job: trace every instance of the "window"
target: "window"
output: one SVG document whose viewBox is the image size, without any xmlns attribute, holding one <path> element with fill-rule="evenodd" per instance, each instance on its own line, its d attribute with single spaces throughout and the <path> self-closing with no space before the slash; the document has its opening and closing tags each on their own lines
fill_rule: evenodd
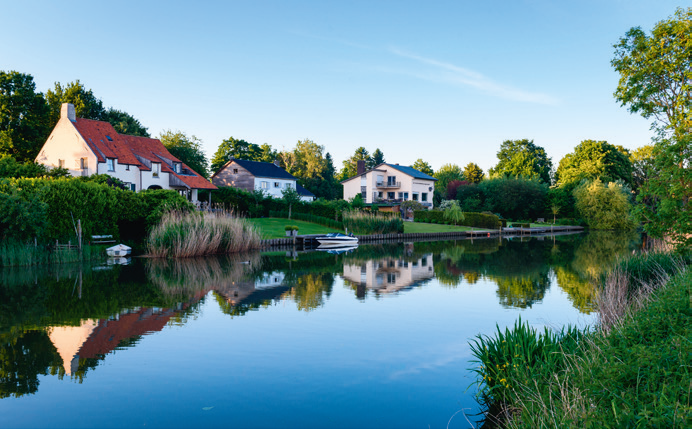
<svg viewBox="0 0 692 429">
<path fill-rule="evenodd" d="M 233 174 L 238 174 L 238 169 L 236 168 L 233 169 Z"/>
<path fill-rule="evenodd" d="M 115 160 L 111 158 L 107 158 L 107 171 L 113 172 L 114 170 L 115 172 Z"/>
<path fill-rule="evenodd" d="M 61 168 L 65 168 L 65 160 L 61 159 L 59 159 L 58 162 L 58 167 Z"/>
<path fill-rule="evenodd" d="M 409 196 L 409 193 L 408 192 L 404 192 L 403 194 L 403 198 L 405 201 L 408 200 Z"/>
<path fill-rule="evenodd" d="M 80 158 L 80 169 L 84 170 L 88 169 L 88 158 Z"/>
<path fill-rule="evenodd" d="M 395 284 L 396 282 L 396 274 L 394 273 L 388 273 L 387 276 L 387 282 L 390 284 Z"/>
<path fill-rule="evenodd" d="M 398 194 L 398 198 L 401 199 L 403 198 L 403 192 L 399 192 Z"/>
<path fill-rule="evenodd" d="M 264 189 L 268 189 L 268 185 L 269 186 L 267 181 L 262 181 L 261 184 L 261 188 Z"/>
<path fill-rule="evenodd" d="M 390 199 L 390 200 L 395 198 L 395 192 L 388 192 L 387 194 L 387 198 Z"/>
<path fill-rule="evenodd" d="M 395 185 L 396 183 L 396 176 L 388 176 L 387 179 L 387 184 L 390 185 Z"/>
<path fill-rule="evenodd" d="M 126 171 L 130 171 L 130 165 L 128 164 L 126 164 Z"/>
<path fill-rule="evenodd" d="M 413 192 L 412 195 L 412 200 L 415 201 L 419 201 L 419 193 L 417 192 Z"/>
<path fill-rule="evenodd" d="M 421 196 L 421 201 L 426 202 L 427 202 L 427 198 L 428 194 L 426 193 L 422 193 Z"/>
<path fill-rule="evenodd" d="M 274 182 L 274 188 L 280 188 L 280 182 Z"/>
<path fill-rule="evenodd" d="M 130 185 L 130 190 L 134 192 L 135 190 L 136 192 L 136 185 L 132 183 Z"/>
<path fill-rule="evenodd" d="M 157 178 L 159 177 L 160 169 L 160 163 L 152 163 L 152 175 L 153 177 Z"/>
<path fill-rule="evenodd" d="M 285 188 L 288 189 L 292 187 L 292 184 L 290 183 L 285 183 Z"/>
<path fill-rule="evenodd" d="M 107 140 L 112 142 L 114 140 L 110 137 L 112 136 L 106 135 Z"/>
<path fill-rule="evenodd" d="M 174 169 L 175 173 L 180 174 L 181 172 L 181 163 L 174 163 Z"/>
<path fill-rule="evenodd" d="M 377 195 L 378 198 L 383 198 L 383 192 L 378 192 Z"/>
</svg>

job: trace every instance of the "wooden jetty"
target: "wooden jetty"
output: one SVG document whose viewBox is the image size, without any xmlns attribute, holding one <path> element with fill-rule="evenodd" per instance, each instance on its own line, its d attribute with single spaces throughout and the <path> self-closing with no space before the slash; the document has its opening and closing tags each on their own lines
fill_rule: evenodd
<svg viewBox="0 0 692 429">
<path fill-rule="evenodd" d="M 531 236 L 561 234 L 567 233 L 582 232 L 585 228 L 578 226 L 551 226 L 547 227 L 521 228 L 481 229 L 463 231 L 432 233 L 399 233 L 383 234 L 361 235 L 357 236 L 360 244 L 391 242 L 429 241 L 487 238 L 491 237 L 520 236 Z M 316 248 L 319 244 L 315 238 L 325 234 L 314 234 L 310 235 L 300 235 L 292 237 L 262 240 L 262 248 L 282 249 L 289 248 L 309 249 Z"/>
</svg>

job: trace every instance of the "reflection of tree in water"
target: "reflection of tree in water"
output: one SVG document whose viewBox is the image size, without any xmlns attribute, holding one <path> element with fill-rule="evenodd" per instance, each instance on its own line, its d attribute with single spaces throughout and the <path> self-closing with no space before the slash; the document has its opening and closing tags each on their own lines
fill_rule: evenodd
<svg viewBox="0 0 692 429">
<path fill-rule="evenodd" d="M 334 273 L 323 272 L 325 273 L 310 273 L 294 275 L 288 272 L 283 284 L 292 285 L 291 289 L 283 295 L 291 298 L 296 302 L 296 304 L 299 310 L 310 311 L 323 305 L 326 298 L 328 298 L 331 294 L 334 281 Z"/>
<path fill-rule="evenodd" d="M 525 276 L 513 276 L 509 277 L 495 276 L 489 276 L 489 278 L 494 280 L 498 287 L 497 294 L 500 299 L 500 303 L 503 307 L 526 308 L 530 308 L 534 303 L 539 302 L 544 298 L 545 292 L 549 289 L 550 283 L 548 271 L 541 272 L 532 272 Z"/>
<path fill-rule="evenodd" d="M 593 231 L 586 235 L 576 250 L 574 256 L 571 266 L 582 278 L 591 279 L 596 279 L 615 265 L 618 259 L 626 255 L 630 254 L 638 248 L 639 234 L 633 231 Z"/>
<path fill-rule="evenodd" d="M 0 399 L 12 396 L 17 397 L 27 394 L 34 394 L 38 389 L 39 382 L 38 375 L 46 375 L 61 367 L 62 361 L 51 341 L 46 333 L 42 331 L 31 331 L 0 346 Z"/>
<path fill-rule="evenodd" d="M 595 296 L 595 286 L 593 282 L 582 278 L 575 272 L 564 267 L 555 267 L 554 270 L 558 286 L 567 294 L 574 307 L 582 313 L 589 314 L 596 309 Z"/>
</svg>

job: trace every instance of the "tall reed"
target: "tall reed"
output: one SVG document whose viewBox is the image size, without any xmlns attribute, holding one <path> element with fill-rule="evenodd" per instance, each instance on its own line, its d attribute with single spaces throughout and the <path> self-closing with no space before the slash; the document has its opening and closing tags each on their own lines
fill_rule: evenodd
<svg viewBox="0 0 692 429">
<path fill-rule="evenodd" d="M 150 231 L 147 240 L 147 256 L 180 258 L 200 256 L 214 254 L 223 254 L 247 251 L 260 248 L 260 236 L 256 228 L 244 219 L 235 217 L 232 212 L 209 212 L 201 213 L 197 212 L 187 213 L 172 211 L 163 216 L 160 223 Z"/>
<path fill-rule="evenodd" d="M 343 224 L 349 231 L 360 234 L 376 234 L 403 233 L 404 229 L 403 221 L 398 213 L 384 213 L 346 212 L 343 218 Z"/>
<path fill-rule="evenodd" d="M 48 246 L 42 244 L 26 243 L 20 241 L 8 240 L 2 240 L 0 243 L 0 266 L 30 266 L 46 264 L 58 264 L 92 260 L 105 259 L 106 255 L 104 250 L 105 246 L 82 245 L 82 252 L 76 249 L 57 250 Z"/>
</svg>

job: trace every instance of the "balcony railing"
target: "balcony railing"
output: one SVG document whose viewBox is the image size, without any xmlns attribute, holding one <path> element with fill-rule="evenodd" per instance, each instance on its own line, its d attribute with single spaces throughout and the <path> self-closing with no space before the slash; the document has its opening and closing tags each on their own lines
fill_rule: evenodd
<svg viewBox="0 0 692 429">
<path fill-rule="evenodd" d="M 401 186 L 401 182 L 386 182 L 382 181 L 384 182 L 376 182 L 376 187 L 379 188 L 400 188 Z"/>
</svg>

